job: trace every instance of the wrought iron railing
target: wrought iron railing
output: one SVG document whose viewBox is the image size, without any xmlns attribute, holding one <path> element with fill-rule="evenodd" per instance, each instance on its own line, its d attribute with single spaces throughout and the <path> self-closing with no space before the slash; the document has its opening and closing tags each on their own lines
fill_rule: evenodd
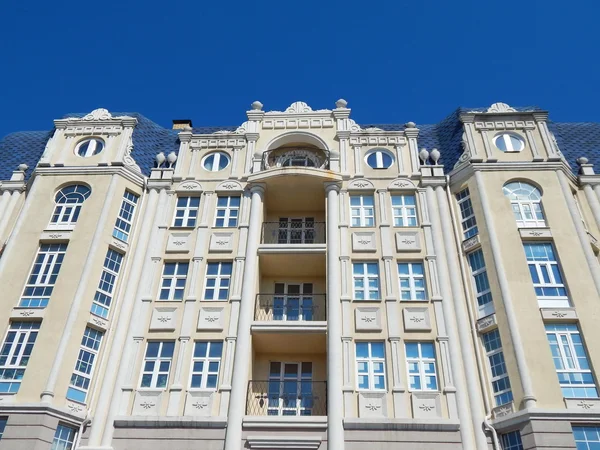
<svg viewBox="0 0 600 450">
<path fill-rule="evenodd" d="M 327 416 L 326 382 L 295 379 L 285 380 L 278 380 L 260 381 L 250 380 L 248 386 L 246 414 L 252 416 Z"/>
<path fill-rule="evenodd" d="M 260 321 L 282 321 L 286 322 L 303 321 L 326 321 L 326 294 L 263 294 L 259 293 L 257 296 L 255 314 L 255 320 Z"/>
<path fill-rule="evenodd" d="M 291 147 L 286 148 L 276 149 L 264 152 L 262 162 L 262 169 L 265 170 L 274 168 L 297 167 L 311 167 L 321 169 L 329 169 L 329 151 L 313 148 Z"/>
<path fill-rule="evenodd" d="M 289 220 L 291 221 L 267 222 L 263 223 L 262 243 L 267 244 L 293 244 L 297 245 L 306 244 L 322 244 L 326 242 L 326 231 L 325 222 L 305 221 L 299 221 Z"/>
</svg>

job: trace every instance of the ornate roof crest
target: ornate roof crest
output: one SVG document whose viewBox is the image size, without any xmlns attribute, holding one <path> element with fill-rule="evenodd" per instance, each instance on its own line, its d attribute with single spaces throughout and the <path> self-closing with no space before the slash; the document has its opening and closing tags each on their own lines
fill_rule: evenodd
<svg viewBox="0 0 600 450">
<path fill-rule="evenodd" d="M 516 112 L 516 110 L 508 105 L 509 104 L 498 102 L 500 103 L 495 103 L 490 106 L 487 110 L 486 112 L 489 113 L 497 113 L 512 112 Z"/>
<path fill-rule="evenodd" d="M 269 111 L 265 114 L 294 114 L 316 112 L 316 113 L 327 112 L 332 112 L 327 109 L 318 110 L 314 110 L 305 102 L 298 101 L 293 103 L 284 111 Z"/>
</svg>

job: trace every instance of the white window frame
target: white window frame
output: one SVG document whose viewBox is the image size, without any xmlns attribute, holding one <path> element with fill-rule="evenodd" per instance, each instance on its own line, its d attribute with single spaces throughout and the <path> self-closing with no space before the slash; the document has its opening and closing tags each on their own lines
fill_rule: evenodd
<svg viewBox="0 0 600 450">
<path fill-rule="evenodd" d="M 389 151 L 385 149 L 381 148 L 377 148 L 369 151 L 365 154 L 364 160 L 366 165 L 371 168 L 377 170 L 388 169 L 393 166 L 395 159 L 393 154 Z M 383 162 L 383 153 L 390 157 L 391 161 L 389 166 L 386 167 Z M 375 167 L 370 165 L 368 161 L 371 155 L 375 154 L 376 162 Z"/>
<path fill-rule="evenodd" d="M 515 220 L 518 227 L 523 228 L 542 228 L 547 226 L 545 218 L 544 209 L 542 203 L 542 195 L 538 188 L 528 183 L 519 181 L 506 183 L 503 188 L 503 194 L 509 199 Z M 538 210 L 542 218 L 538 217 Z M 532 218 L 527 218 L 528 214 Z"/>
<path fill-rule="evenodd" d="M 295 412 L 294 416 L 302 416 L 304 412 L 308 410 L 312 413 L 315 407 L 314 386 L 313 381 L 314 365 L 311 361 L 299 362 L 291 362 L 271 361 L 269 365 L 269 375 L 267 383 L 268 398 L 267 401 L 267 413 L 277 411 L 277 416 L 290 415 L 283 413 Z M 296 382 L 296 393 L 299 395 L 295 402 L 291 405 L 286 406 L 286 397 L 288 393 L 285 390 L 285 384 Z M 270 402 L 271 398 L 270 383 L 278 383 L 279 389 L 277 407 L 271 406 Z M 297 365 L 296 377 L 286 377 L 285 365 Z M 272 363 L 280 363 L 280 370 L 278 376 L 272 376 Z M 310 375 L 304 375 L 303 370 L 303 364 L 311 364 L 311 370 Z M 310 394 L 303 392 L 303 385 L 310 382 Z M 308 397 L 310 401 L 308 403 L 312 407 L 308 407 L 303 403 L 304 397 Z"/>
<path fill-rule="evenodd" d="M 291 283 L 276 282 L 274 288 L 272 311 L 272 320 L 281 321 L 310 321 L 315 320 L 315 302 L 312 283 L 303 283 L 299 282 Z M 293 307 L 289 304 L 297 301 L 297 312 L 294 314 L 289 314 Z M 294 293 L 290 292 L 290 287 L 297 287 L 298 292 Z"/>
<path fill-rule="evenodd" d="M 72 427 L 59 423 L 56 430 L 53 438 L 51 450 L 76 450 L 74 448 L 78 431 L 76 428 Z"/>
<path fill-rule="evenodd" d="M 189 385 L 190 390 L 198 389 L 216 391 L 219 385 L 219 377 L 224 346 L 222 341 L 195 341 L 190 372 Z M 206 343 L 207 345 L 205 356 L 195 356 L 196 346 L 201 343 Z M 220 344 L 221 348 L 220 356 L 210 356 L 211 350 L 215 344 Z M 210 375 L 216 376 L 216 382 L 214 387 L 207 387 L 207 380 Z M 194 376 L 200 376 L 200 386 L 192 386 L 192 381 Z M 202 371 L 195 371 L 194 367 L 197 362 L 201 362 L 203 366 Z M 217 367 L 216 371 L 210 371 L 210 363 L 217 363 Z"/>
<path fill-rule="evenodd" d="M 173 357 L 175 350 L 175 345 L 174 341 L 165 340 L 163 341 L 151 341 L 147 342 L 146 349 L 142 365 L 139 385 L 141 390 L 146 389 L 167 389 L 169 384 L 170 372 L 172 367 Z M 165 343 L 173 344 L 173 354 L 169 357 L 162 357 L 161 354 Z M 156 357 L 151 357 L 147 355 L 149 347 L 151 343 L 159 343 L 159 349 Z M 165 386 L 161 387 L 157 387 L 158 376 L 166 374 Z M 150 374 L 151 376 L 150 386 L 142 386 L 143 378 L 145 374 Z M 146 371 L 145 368 L 147 362 L 154 362 L 152 371 Z M 162 363 L 168 363 L 168 371 L 161 370 Z"/>
<path fill-rule="evenodd" d="M 353 298 L 357 300 L 366 301 L 376 301 L 381 300 L 381 286 L 379 264 L 377 261 L 353 261 L 352 266 L 353 290 Z M 377 269 L 377 274 L 369 274 L 368 269 L 369 265 L 375 265 Z M 377 287 L 376 291 L 370 287 L 369 280 L 377 280 Z M 363 269 L 363 274 L 356 274 L 354 268 L 359 265 L 362 265 Z M 356 288 L 356 280 L 362 279 L 363 283 L 363 288 Z M 357 291 L 363 291 L 363 294 L 367 294 L 361 300 L 357 295 Z M 377 292 L 377 298 L 370 298 L 370 292 Z"/>
<path fill-rule="evenodd" d="M 392 213 L 395 227 L 418 227 L 419 223 L 417 214 L 416 197 L 414 194 L 395 194 L 391 196 L 392 209 Z M 405 202 L 408 197 L 412 197 L 414 204 L 410 205 Z M 411 220 L 415 222 L 411 225 Z M 398 199 L 397 203 L 394 202 Z"/>
<path fill-rule="evenodd" d="M 573 335 L 578 335 L 581 341 L 581 345 L 587 365 L 590 367 L 590 360 L 588 352 L 585 346 L 578 326 L 574 324 L 562 324 L 569 329 L 557 330 L 550 330 L 547 328 L 553 324 L 546 324 L 546 334 L 550 348 L 552 349 L 552 344 L 549 337 L 553 335 L 556 339 L 559 355 L 563 369 L 554 368 L 557 374 L 592 374 L 593 383 L 579 384 L 564 384 L 559 381 L 562 390 L 564 388 L 594 388 L 596 391 L 596 396 L 586 397 L 584 398 L 599 398 L 598 393 L 598 389 L 594 375 L 591 369 L 585 369 L 581 367 L 573 339 Z M 568 348 L 571 358 L 566 353 L 565 347 Z M 565 397 L 566 398 L 582 398 L 580 397 Z"/>
<path fill-rule="evenodd" d="M 470 196 L 469 188 L 465 188 L 458 192 L 455 196 L 458 205 L 461 218 L 461 227 L 463 231 L 464 240 L 474 236 L 478 234 L 478 228 L 473 206 Z M 467 209 L 470 209 L 470 213 L 466 215 L 464 214 Z M 472 225 L 467 224 L 472 219 Z M 467 205 L 463 208 L 463 205 Z"/>
<path fill-rule="evenodd" d="M 203 293 L 203 299 L 207 301 L 227 301 L 229 298 L 231 287 L 231 281 L 233 273 L 233 263 L 230 261 L 208 261 L 206 268 L 206 273 L 204 286 Z M 222 280 L 229 280 L 227 287 L 227 295 L 225 299 L 219 299 L 219 291 L 222 289 L 220 285 Z M 211 275 L 208 274 L 208 271 L 211 264 L 218 264 L 217 274 Z M 229 264 L 231 267 L 231 274 L 223 274 L 222 272 L 223 264 Z M 207 298 L 207 289 L 213 289 L 213 298 Z M 215 280 L 215 285 L 212 287 L 208 287 L 208 281 L 213 279 Z"/>
<path fill-rule="evenodd" d="M 358 391 L 387 391 L 386 364 L 386 354 L 385 341 L 360 341 L 355 343 L 356 380 L 356 386 Z M 358 357 L 358 344 L 367 344 L 368 348 L 368 357 Z M 372 350 L 373 344 L 381 344 L 383 347 L 383 357 L 373 356 L 373 352 Z M 368 381 L 368 388 L 360 387 L 360 377 L 367 375 Z M 375 377 L 382 377 L 384 386 L 383 388 L 375 388 Z M 380 373 L 375 371 L 375 364 L 381 364 L 384 370 Z M 360 364 L 362 363 L 367 365 L 367 373 L 360 372 Z"/>
<path fill-rule="evenodd" d="M 55 196 L 55 207 L 48 226 L 49 229 L 73 229 L 79 216 L 83 204 L 87 199 L 91 193 L 90 188 L 84 185 L 78 184 L 63 187 Z M 71 192 L 66 193 L 63 191 L 74 188 Z"/>
<path fill-rule="evenodd" d="M 41 244 L 39 248 L 31 268 L 29 276 L 19 303 L 19 307 L 40 308 L 45 308 L 49 302 L 56 280 L 52 281 L 53 275 L 57 279 L 65 257 L 67 248 L 67 244 Z M 33 274 L 41 256 L 39 273 Z M 28 289 L 33 289 L 34 293 L 27 295 Z M 43 293 L 36 292 L 41 289 Z"/>
<path fill-rule="evenodd" d="M 350 195 L 350 201 L 351 221 L 352 227 L 375 227 L 375 200 L 373 195 L 369 194 L 356 194 L 354 195 Z M 357 198 L 359 199 L 359 205 L 352 206 L 352 199 Z M 372 201 L 372 205 L 365 205 L 365 200 L 368 196 Z M 355 219 L 358 219 L 358 225 L 353 224 Z M 366 214 L 369 208 L 372 212 L 371 214 Z M 356 210 L 358 211 L 358 214 L 355 214 Z"/>
<path fill-rule="evenodd" d="M 506 433 L 499 434 L 500 439 L 501 443 L 501 450 L 523 450 L 522 439 L 519 430 L 515 430 L 510 432 Z"/>
<path fill-rule="evenodd" d="M 226 228 L 237 227 L 239 222 L 239 217 L 241 202 L 241 196 L 218 196 L 215 217 L 214 227 L 219 228 Z M 219 198 L 227 198 L 227 204 L 224 206 L 219 206 Z M 231 206 L 231 202 L 233 198 L 239 199 L 239 206 Z M 223 219 L 223 225 L 218 225 L 217 222 L 219 219 Z M 224 211 L 224 217 L 219 217 L 219 211 Z M 235 215 L 232 215 L 233 211 L 236 211 Z"/>
<path fill-rule="evenodd" d="M 427 290 L 425 272 L 425 266 L 423 262 L 407 261 L 398 261 L 397 266 L 399 283 L 400 301 L 427 301 Z M 408 274 L 400 274 L 400 265 L 408 265 Z M 420 265 L 423 273 L 415 273 L 413 269 L 415 265 Z M 416 280 L 423 280 L 423 288 L 418 288 L 416 285 Z M 409 285 L 408 289 L 402 286 L 402 280 L 408 280 Z M 403 298 L 403 292 L 408 292 L 411 297 L 407 299 Z M 417 292 L 423 292 L 423 298 L 421 299 L 417 298 Z"/>
<path fill-rule="evenodd" d="M 197 222 L 200 204 L 200 197 L 194 196 L 179 196 L 177 198 L 175 212 L 173 220 L 173 227 L 190 228 L 195 227 Z M 193 199 L 197 199 L 199 205 L 191 205 Z M 185 205 L 180 205 L 180 200 L 185 200 Z M 182 216 L 178 217 L 178 212 L 182 212 Z M 177 220 L 181 220 L 181 224 L 177 224 Z"/>
<path fill-rule="evenodd" d="M 0 392 L 14 394 L 18 392 L 27 364 L 30 358 L 39 332 L 40 322 L 33 322 L 15 321 L 10 323 L 9 328 L 6 333 L 0 349 L 0 355 L 2 358 L 6 357 L 6 362 L 0 365 L 0 376 L 6 370 L 10 371 L 15 370 L 20 373 L 15 374 L 20 378 L 15 378 L 11 379 L 0 377 L 0 384 L 10 384 L 10 389 L 14 384 L 17 390 L 0 391 Z M 8 339 L 10 333 L 14 333 L 14 337 L 9 344 Z M 29 353 L 26 352 L 29 348 Z"/>
<path fill-rule="evenodd" d="M 75 149 L 75 154 L 80 157 L 88 157 L 95 156 L 103 151 L 106 145 L 106 143 L 102 139 L 95 137 L 87 138 L 83 140 L 78 143 Z M 80 147 L 89 141 L 90 144 L 83 155 L 79 153 Z M 102 148 L 96 152 L 96 148 L 99 142 L 101 144 Z M 95 144 L 92 146 L 92 142 Z"/>
<path fill-rule="evenodd" d="M 135 217 L 137 205 L 139 199 L 138 195 L 126 190 L 123 196 L 122 202 L 119 211 L 115 224 L 113 231 L 113 237 L 114 237 L 122 241 L 127 242 L 132 228 Z M 131 205 L 131 219 L 128 219 L 122 215 L 125 205 Z M 129 226 L 129 230 L 125 230 L 124 228 L 120 227 L 119 221 L 125 222 L 124 223 Z M 135 201 L 131 199 L 135 199 Z"/>
<path fill-rule="evenodd" d="M 525 143 L 524 139 L 519 135 L 515 133 L 508 133 L 504 132 L 499 134 L 493 138 L 494 145 L 501 151 L 507 153 L 516 153 L 520 152 L 524 149 Z M 518 140 L 520 144 L 519 148 L 515 148 L 511 139 L 512 137 Z M 502 150 L 497 143 L 498 140 L 502 140 L 506 149 L 507 150 Z"/>
<path fill-rule="evenodd" d="M 480 318 L 485 317 L 494 313 L 495 309 L 488 276 L 482 249 L 478 249 L 472 252 L 471 252 L 466 255 L 467 261 L 470 269 L 472 286 L 476 296 L 478 311 L 478 317 Z M 475 254 L 480 256 L 482 264 L 480 268 L 474 269 L 473 261 L 471 257 L 476 258 Z M 480 288 L 477 282 L 478 279 L 483 280 L 487 285 L 486 289 L 479 290 Z M 481 298 L 485 298 L 487 301 L 481 305 L 480 301 Z"/>
<path fill-rule="evenodd" d="M 502 404 L 506 404 L 513 400 L 511 385 L 507 370 L 506 363 L 503 353 L 502 344 L 498 328 L 489 332 L 484 333 L 481 338 L 488 361 L 488 367 L 492 389 L 496 406 L 501 406 Z M 494 360 L 496 357 L 502 359 L 501 363 L 504 367 L 504 373 L 494 376 L 492 367 L 495 367 Z M 496 383 L 506 379 L 506 383 L 508 388 L 496 390 Z M 500 403 L 500 398 L 510 392 L 510 399 L 508 402 Z M 488 349 L 485 342 L 498 342 L 496 347 Z M 493 334 L 495 336 L 491 339 L 486 339 L 486 337 L 492 336 Z"/>
<path fill-rule="evenodd" d="M 123 263 L 124 256 L 120 253 L 110 248 L 109 248 L 104 260 L 103 269 L 96 292 L 93 299 L 91 310 L 92 314 L 94 314 L 104 318 L 108 318 L 112 301 L 120 270 Z M 98 300 L 99 296 L 108 300 L 108 304 L 104 304 Z M 110 257 L 117 254 L 120 258 L 114 259 Z M 109 266 L 117 266 L 115 270 Z"/>
<path fill-rule="evenodd" d="M 404 344 L 417 344 L 419 356 L 416 358 L 408 356 L 408 352 L 406 352 L 408 391 L 419 391 L 440 392 L 440 387 L 437 368 L 437 363 L 436 359 L 437 351 L 435 347 L 435 343 L 430 341 L 411 341 Z M 432 345 L 434 352 L 434 358 L 423 357 L 422 346 L 424 344 Z M 415 376 L 420 378 L 421 389 L 411 388 L 410 378 Z M 436 389 L 427 388 L 427 385 L 425 381 L 427 377 L 433 377 L 435 378 L 436 385 Z M 410 374 L 410 364 L 412 363 L 417 364 L 419 370 L 419 374 Z M 434 370 L 433 375 L 425 372 L 425 364 L 433 364 Z"/>
<path fill-rule="evenodd" d="M 231 157 L 227 153 L 223 152 L 212 152 L 204 157 L 202 160 L 202 167 L 206 170 L 210 172 L 217 172 L 226 169 L 230 165 L 231 161 Z M 210 168 L 206 168 L 206 160 L 214 155 L 213 162 Z M 227 163 L 221 170 L 219 167 L 220 160 L 224 157 L 227 161 Z"/>
<path fill-rule="evenodd" d="M 542 296 L 536 294 L 538 301 L 539 308 L 555 307 L 560 308 L 564 307 L 566 308 L 571 306 L 566 285 L 564 282 L 564 276 L 556 255 L 556 249 L 552 243 L 546 242 L 525 242 L 524 247 L 540 245 L 544 246 L 549 245 L 552 249 L 554 256 L 554 260 L 538 260 L 536 261 L 527 259 L 528 268 L 531 275 L 531 269 L 534 269 L 540 282 L 536 284 L 532 278 L 533 289 L 539 288 L 564 289 L 566 294 L 563 296 L 559 295 L 553 296 L 546 295 Z M 552 268 L 556 267 L 563 281 L 558 283 Z M 544 282 L 544 274 L 548 273 L 549 283 Z"/>
<path fill-rule="evenodd" d="M 171 261 L 166 261 L 163 266 L 163 272 L 161 278 L 159 289 L 158 298 L 159 301 L 183 301 L 187 282 L 187 276 L 189 272 L 189 262 Z M 174 264 L 174 271 L 172 275 L 166 274 L 167 266 L 170 266 Z M 186 266 L 185 274 L 179 274 L 178 271 L 182 266 Z M 167 291 L 167 298 L 163 298 L 162 295 L 163 291 Z M 183 280 L 183 287 L 177 285 L 180 280 Z M 179 291 L 181 294 L 181 298 L 174 298 Z M 167 280 L 168 286 L 164 285 Z"/>
<path fill-rule="evenodd" d="M 86 401 L 89 388 L 91 384 L 97 359 L 100 349 L 103 337 L 103 333 L 90 327 L 86 327 L 79 351 L 78 356 L 72 376 L 70 380 L 69 388 L 67 392 L 67 398 L 71 400 L 80 402 L 81 400 L 69 397 L 70 390 L 72 390 L 84 393 L 83 402 Z M 78 386 L 72 382 L 75 377 L 79 377 L 87 381 L 88 387 Z M 85 366 L 90 366 L 87 372 L 81 369 L 85 369 Z"/>
<path fill-rule="evenodd" d="M 575 441 L 577 448 L 579 448 L 578 444 L 585 444 L 585 449 L 592 447 L 587 444 L 600 444 L 600 426 L 596 425 L 578 424 L 572 424 L 572 429 Z M 578 432 L 580 428 L 583 435 L 583 440 L 579 438 L 576 434 L 576 429 Z M 594 429 L 595 436 L 591 436 L 589 433 L 590 429 Z"/>
</svg>

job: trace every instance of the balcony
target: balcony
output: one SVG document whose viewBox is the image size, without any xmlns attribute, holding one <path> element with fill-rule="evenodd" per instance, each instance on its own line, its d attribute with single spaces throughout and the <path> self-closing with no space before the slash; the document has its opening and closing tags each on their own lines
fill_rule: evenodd
<svg viewBox="0 0 600 450">
<path fill-rule="evenodd" d="M 312 219 L 308 218 L 300 219 L 289 219 L 285 218 L 275 222 L 264 222 L 262 232 L 262 244 L 292 245 L 304 245 L 325 244 L 326 240 L 326 231 L 325 222 L 316 222 Z"/>
<path fill-rule="evenodd" d="M 326 382 L 297 379 L 282 380 L 274 379 L 275 380 L 262 381 L 250 380 L 248 386 L 246 414 L 250 416 L 327 416 Z"/>
<path fill-rule="evenodd" d="M 324 150 L 312 147 L 285 147 L 264 152 L 262 162 L 262 170 L 276 169 L 289 167 L 300 168 L 305 168 L 307 167 L 325 170 L 329 169 L 329 152 Z"/>
<path fill-rule="evenodd" d="M 302 322 L 311 322 L 326 321 L 326 294 L 300 294 L 296 295 L 284 294 L 258 294 L 256 302 L 255 321 L 268 322 L 279 322 L 283 324 L 292 324 Z"/>
</svg>

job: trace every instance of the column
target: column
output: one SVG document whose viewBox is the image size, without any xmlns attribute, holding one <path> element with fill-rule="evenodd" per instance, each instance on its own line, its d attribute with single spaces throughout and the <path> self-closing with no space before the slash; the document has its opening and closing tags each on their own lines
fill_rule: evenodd
<svg viewBox="0 0 600 450">
<path fill-rule="evenodd" d="M 584 192 L 586 196 L 588 203 L 593 214 L 597 225 L 600 229 L 600 203 L 597 196 L 594 191 L 591 185 L 587 183 L 583 185 Z M 0 232 L 1 235 L 1 229 Z"/>
<path fill-rule="evenodd" d="M 456 391 L 457 410 L 459 420 L 461 424 L 460 429 L 461 440 L 464 450 L 471 450 L 475 448 L 473 440 L 474 432 L 469 414 L 469 408 L 466 393 L 466 389 L 462 367 L 463 362 L 460 347 L 458 342 L 456 326 L 451 301 L 452 293 L 450 285 L 450 277 L 446 260 L 444 241 L 435 193 L 431 186 L 427 186 L 426 191 L 427 205 L 432 224 L 433 245 L 436 257 L 440 262 L 437 268 L 442 297 L 441 304 L 448 336 L 440 336 L 438 340 L 440 345 L 440 360 L 446 367 L 450 367 L 450 372 L 448 379 L 452 380 L 456 388 L 449 386 L 450 392 Z"/>
<path fill-rule="evenodd" d="M 328 319 L 327 344 L 327 420 L 328 426 L 327 430 L 328 448 L 339 450 L 344 450 L 343 409 L 343 378 L 342 355 L 343 351 L 342 344 L 342 324 L 340 307 L 341 283 L 340 265 L 339 206 L 339 186 L 335 184 L 326 185 L 327 207 L 327 314 Z"/>
<path fill-rule="evenodd" d="M 524 394 L 523 400 L 525 408 L 531 408 L 536 406 L 536 399 L 534 392 L 526 358 L 520 334 L 518 321 L 514 310 L 510 288 L 507 276 L 504 270 L 504 264 L 501 252 L 501 247 L 495 229 L 495 224 L 485 189 L 482 176 L 480 171 L 476 171 L 475 176 L 476 184 L 481 200 L 485 224 L 487 229 L 495 267 L 497 274 L 511 338 L 514 348 L 515 356 Z"/>
<path fill-rule="evenodd" d="M 10 191 L 6 190 L 2 193 L 2 195 L 0 199 L 0 217 L 4 217 L 4 214 L 6 210 L 6 207 L 11 196 Z"/>
<path fill-rule="evenodd" d="M 132 260 L 130 273 L 124 273 L 122 278 L 128 280 L 127 284 L 122 283 L 119 293 L 124 292 L 121 302 L 120 312 L 111 319 L 117 321 L 113 328 L 114 335 L 110 353 L 106 360 L 111 362 L 120 361 L 128 331 L 138 283 L 140 278 L 151 230 L 152 223 L 158 200 L 158 193 L 152 189 L 148 195 L 148 201 L 143 209 L 144 215 L 139 218 L 141 228 L 134 255 L 129 255 Z M 88 446 L 99 446 L 105 430 L 105 424 L 107 431 L 106 446 L 110 446 L 112 438 L 112 421 L 108 420 L 108 415 L 113 393 L 113 389 L 117 378 L 117 370 L 106 370 L 99 389 L 98 401 L 94 414 L 94 424 L 91 429 Z M 123 365 L 119 367 L 118 373 L 124 373 L 128 368 Z"/>
<path fill-rule="evenodd" d="M 254 307 L 256 284 L 256 277 L 258 266 L 258 249 L 261 233 L 261 221 L 263 210 L 264 187 L 260 185 L 255 185 L 251 189 L 250 224 L 249 222 L 248 239 L 245 257 L 245 267 L 242 285 L 242 294 L 234 360 L 232 385 L 228 421 L 225 442 L 225 450 L 240 450 L 242 439 L 242 422 L 245 411 L 245 405 L 247 388 L 248 370 L 251 354 L 250 337 L 250 329 L 254 314 Z"/>
<path fill-rule="evenodd" d="M 355 145 L 353 146 L 354 150 L 354 160 L 355 172 L 355 176 L 363 176 L 363 173 L 362 168 L 363 162 L 361 156 L 361 146 L 359 145 Z"/>
<path fill-rule="evenodd" d="M 183 170 L 188 161 L 188 155 L 190 152 L 190 143 L 192 136 L 192 131 L 181 131 L 178 135 L 180 142 L 180 148 L 178 154 L 178 160 L 175 166 L 174 177 L 179 178 L 183 177 Z M 189 168 L 186 174 L 190 175 L 191 171 Z"/>
<path fill-rule="evenodd" d="M 80 279 L 76 290 L 56 353 L 53 360 L 53 363 L 46 386 L 41 395 L 41 399 L 42 403 L 51 403 L 54 396 L 54 390 L 60 369 L 62 368 L 66 348 L 70 341 L 74 325 L 78 316 L 83 297 L 84 292 L 90 282 L 91 269 L 96 261 L 96 255 L 102 240 L 102 236 L 105 230 L 109 210 L 114 200 L 114 196 L 116 188 L 118 176 L 113 173 L 108 189 L 92 240 L 89 251 L 87 255 Z"/>
<path fill-rule="evenodd" d="M 1 239 L 12 216 L 16 205 L 22 193 L 22 190 L 14 190 L 11 195 L 9 191 L 4 191 L 3 198 L 8 195 L 10 199 L 7 204 L 5 209 L 0 217 L 0 239 Z"/>
<path fill-rule="evenodd" d="M 471 417 L 475 434 L 476 447 L 481 450 L 487 450 L 487 439 L 481 426 L 485 413 L 482 407 L 482 400 L 479 389 L 478 368 L 474 358 L 474 352 L 478 350 L 473 347 L 470 338 L 470 322 L 464 309 L 466 302 L 458 262 L 458 255 L 448 201 L 444 187 L 438 185 L 435 189 L 437 198 L 442 229 L 444 235 L 444 243 L 446 255 L 446 261 L 449 271 L 451 288 L 458 333 L 464 365 L 464 371 L 466 378 L 467 390 L 470 401 Z"/>
<path fill-rule="evenodd" d="M 566 176 L 562 170 L 557 170 L 556 173 L 574 225 L 589 268 L 598 294 L 600 295 L 600 266 L 592 250 L 590 240 L 582 222 L 579 212 Z"/>
</svg>

